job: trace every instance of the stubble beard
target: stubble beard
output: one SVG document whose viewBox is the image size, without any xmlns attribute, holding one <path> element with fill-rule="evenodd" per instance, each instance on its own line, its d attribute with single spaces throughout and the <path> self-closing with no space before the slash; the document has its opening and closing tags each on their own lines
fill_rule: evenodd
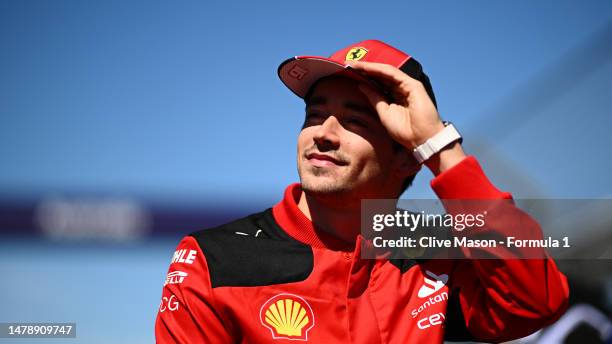
<svg viewBox="0 0 612 344">
<path fill-rule="evenodd" d="M 351 174 L 350 166 L 347 170 L 342 169 L 339 171 L 335 169 L 319 168 L 305 164 L 298 169 L 301 185 L 301 189 L 308 195 L 313 196 L 322 200 L 332 201 L 334 203 L 343 203 L 347 206 L 357 200 L 369 198 L 380 198 L 379 189 L 364 189 L 357 184 L 350 182 L 356 177 Z M 384 178 L 377 181 L 383 186 Z"/>
<path fill-rule="evenodd" d="M 299 172 L 302 190 L 308 194 L 321 196 L 328 195 L 333 195 L 344 194 L 350 190 L 350 186 L 332 173 L 333 172 L 325 168 L 319 168 L 308 166 L 304 166 Z"/>
</svg>

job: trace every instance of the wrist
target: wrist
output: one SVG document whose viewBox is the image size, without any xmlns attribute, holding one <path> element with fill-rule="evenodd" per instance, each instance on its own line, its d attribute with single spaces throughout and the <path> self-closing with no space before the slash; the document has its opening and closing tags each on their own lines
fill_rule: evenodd
<svg viewBox="0 0 612 344">
<path fill-rule="evenodd" d="M 409 146 L 413 149 L 425 143 L 429 138 L 433 137 L 444 129 L 445 127 L 444 123 L 442 121 L 438 120 L 437 124 L 432 125 L 423 133 L 421 138 L 414 140 L 413 144 Z"/>
<path fill-rule="evenodd" d="M 447 146 L 437 153 L 432 156 L 426 161 L 424 163 L 430 170 L 435 176 L 436 176 L 449 169 L 456 165 L 467 157 L 463 150 L 461 145 L 457 140 Z"/>
</svg>

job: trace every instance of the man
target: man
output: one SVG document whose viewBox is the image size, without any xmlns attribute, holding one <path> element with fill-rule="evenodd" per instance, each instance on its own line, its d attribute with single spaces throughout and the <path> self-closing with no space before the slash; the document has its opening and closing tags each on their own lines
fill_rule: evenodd
<svg viewBox="0 0 612 344">
<path fill-rule="evenodd" d="M 382 42 L 369 40 L 352 45 L 329 57 L 298 57 L 285 61 L 279 68 L 279 76 L 286 85 L 306 102 L 305 121 L 298 138 L 297 161 L 300 183 L 288 186 L 282 200 L 272 208 L 225 225 L 191 234 L 182 240 L 174 254 L 164 288 L 156 325 L 156 335 L 158 343 L 272 343 L 296 340 L 318 343 L 438 343 L 444 340 L 504 341 L 525 336 L 556 320 L 565 309 L 568 296 L 568 284 L 551 259 L 464 259 L 361 259 L 361 248 L 365 239 L 360 233 L 361 199 L 398 199 L 423 164 L 435 174 L 431 186 L 441 199 L 509 199 L 511 195 L 497 190 L 488 180 L 474 157 L 467 157 L 461 147 L 459 134 L 452 126 L 440 120 L 429 80 L 415 59 Z M 536 222 L 512 206 L 504 216 L 519 219 L 531 232 L 539 233 Z M 505 236 L 511 228 L 502 224 L 489 232 Z M 465 255 L 469 258 L 475 251 L 466 250 Z"/>
</svg>

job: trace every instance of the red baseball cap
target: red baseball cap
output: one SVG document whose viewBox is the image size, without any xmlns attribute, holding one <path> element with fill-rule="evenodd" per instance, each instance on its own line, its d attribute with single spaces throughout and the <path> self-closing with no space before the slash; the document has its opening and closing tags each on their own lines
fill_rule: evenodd
<svg viewBox="0 0 612 344">
<path fill-rule="evenodd" d="M 436 103 L 432 87 L 428 77 L 423 71 L 419 62 L 409 55 L 379 40 L 366 40 L 351 45 L 334 53 L 330 57 L 308 56 L 297 56 L 284 61 L 278 68 L 278 74 L 282 82 L 299 97 L 304 98 L 312 86 L 320 79 L 324 77 L 338 74 L 343 75 L 371 84 L 386 93 L 379 83 L 353 69 L 348 65 L 346 61 L 359 61 L 383 63 L 396 67 L 413 78 L 422 82 L 434 104 Z"/>
</svg>

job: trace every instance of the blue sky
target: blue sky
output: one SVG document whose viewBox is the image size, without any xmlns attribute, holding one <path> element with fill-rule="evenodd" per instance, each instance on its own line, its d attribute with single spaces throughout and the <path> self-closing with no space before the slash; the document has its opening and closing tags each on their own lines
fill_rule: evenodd
<svg viewBox="0 0 612 344">
<path fill-rule="evenodd" d="M 282 85 L 276 75 L 277 64 L 294 55 L 325 55 L 359 40 L 374 38 L 386 41 L 421 60 L 433 83 L 442 116 L 455 122 L 459 130 L 494 148 L 495 154 L 541 191 L 533 194 L 562 197 L 600 197 L 612 194 L 612 185 L 606 178 L 611 165 L 598 153 L 571 152 L 557 142 L 586 142 L 599 137 L 599 152 L 606 152 L 612 145 L 603 139 L 612 120 L 610 99 L 605 90 L 612 89 L 610 61 L 566 95 L 551 103 L 526 125 L 512 125 L 501 131 L 509 133 L 500 141 L 491 134 L 500 105 L 511 108 L 522 100 L 510 98 L 588 38 L 612 20 L 611 1 L 516 1 L 366 2 L 311 1 L 307 2 L 89 1 L 56 1 L 2 1 L 0 9 L 0 194 L 23 197 L 54 192 L 96 192 L 135 195 L 153 200 L 182 200 L 205 201 L 248 197 L 268 202 L 279 199 L 285 186 L 297 180 L 295 161 L 296 139 L 302 118 L 303 103 Z M 491 159 L 482 162 L 492 178 L 511 190 L 515 184 L 502 167 Z M 431 197 L 427 182 L 432 177 L 427 171 L 420 176 L 407 197 Z M 571 124 L 578 117 L 582 125 Z"/>
</svg>

